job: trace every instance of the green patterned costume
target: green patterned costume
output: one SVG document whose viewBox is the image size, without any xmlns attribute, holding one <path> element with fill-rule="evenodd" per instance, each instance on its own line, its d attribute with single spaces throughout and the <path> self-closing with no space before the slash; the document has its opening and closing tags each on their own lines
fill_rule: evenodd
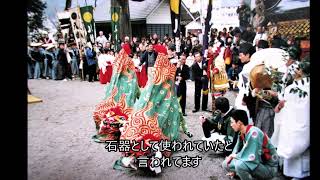
<svg viewBox="0 0 320 180">
<path fill-rule="evenodd" d="M 97 105 L 93 115 L 94 120 L 96 125 L 97 133 L 93 138 L 96 142 L 102 142 L 106 140 L 111 140 L 118 139 L 120 135 L 119 127 L 122 123 L 123 117 L 127 117 L 131 114 L 132 108 L 134 104 L 139 96 L 140 92 L 137 81 L 137 79 L 133 62 L 125 52 L 124 50 L 121 50 L 119 54 L 116 58 L 113 67 L 113 71 L 112 78 L 110 82 L 106 87 L 106 96 L 102 102 Z M 119 111 L 115 112 L 114 107 L 117 107 Z M 119 116 L 119 112 L 124 114 L 123 116 Z M 114 124 L 117 126 L 115 127 L 109 127 Z"/>
</svg>

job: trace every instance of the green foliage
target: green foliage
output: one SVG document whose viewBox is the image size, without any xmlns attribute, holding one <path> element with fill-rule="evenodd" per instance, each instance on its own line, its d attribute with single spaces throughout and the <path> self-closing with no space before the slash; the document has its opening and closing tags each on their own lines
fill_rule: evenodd
<svg viewBox="0 0 320 180">
<path fill-rule="evenodd" d="M 284 82 L 283 83 L 282 78 L 284 74 L 280 72 L 275 69 L 273 69 L 266 67 L 266 70 L 269 75 L 270 75 L 273 82 L 272 87 L 272 89 L 278 92 L 281 92 L 282 90 L 282 86 Z"/>
<path fill-rule="evenodd" d="M 47 6 L 46 3 L 41 0 L 29 0 L 27 3 L 27 4 L 28 26 L 30 32 L 38 31 L 36 30 L 45 27 L 43 26 L 44 14 L 44 10 L 45 10 Z"/>
<path fill-rule="evenodd" d="M 287 83 L 288 82 L 284 82 L 283 83 L 282 78 L 284 74 L 276 70 L 278 69 L 273 69 L 266 67 L 266 70 L 269 75 L 270 75 L 273 82 L 272 86 L 272 90 L 276 91 L 280 93 L 282 92 L 284 86 L 285 87 Z M 297 87 L 295 88 L 290 89 L 289 93 L 291 93 L 298 94 L 300 98 L 302 97 L 304 98 L 307 94 L 308 93 L 304 91 Z M 301 82 L 303 86 L 305 82 L 305 81 L 302 78 Z M 298 85 L 298 82 L 296 81 L 293 82 L 297 85 Z M 309 82 L 309 78 L 306 78 L 307 82 Z"/>
<path fill-rule="evenodd" d="M 303 97 L 303 98 L 308 95 L 308 93 L 304 91 L 297 87 L 295 88 L 290 89 L 289 93 L 292 93 L 297 94 L 298 93 L 300 98 Z"/>
</svg>

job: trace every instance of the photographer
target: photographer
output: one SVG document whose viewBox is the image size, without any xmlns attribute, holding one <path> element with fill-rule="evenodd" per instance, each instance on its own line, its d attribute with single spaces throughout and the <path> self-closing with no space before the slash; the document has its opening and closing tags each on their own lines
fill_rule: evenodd
<svg viewBox="0 0 320 180">
<path fill-rule="evenodd" d="M 235 81 L 239 81 L 239 74 L 242 70 L 242 67 L 238 65 L 240 64 L 239 60 L 236 60 L 232 62 L 232 66 L 228 69 L 227 75 L 228 73 L 229 84 L 230 90 L 237 90 L 238 92 L 238 87 L 237 89 Z"/>
<path fill-rule="evenodd" d="M 225 140 L 230 142 L 230 141 L 234 139 L 235 133 L 231 127 L 230 124 L 230 115 L 233 109 L 233 107 L 229 105 L 229 102 L 227 98 L 223 97 L 218 97 L 215 101 L 216 111 L 213 112 L 212 117 L 208 118 L 206 118 L 202 116 L 199 117 L 202 121 L 202 128 L 205 136 L 204 140 L 210 140 L 211 136 L 211 131 L 214 130 L 214 132 L 217 132 L 222 135 L 226 135 Z M 230 154 L 233 148 L 235 144 L 236 143 L 232 143 L 232 145 L 227 148 L 231 150 L 230 153 L 226 152 L 227 155 Z"/>
</svg>

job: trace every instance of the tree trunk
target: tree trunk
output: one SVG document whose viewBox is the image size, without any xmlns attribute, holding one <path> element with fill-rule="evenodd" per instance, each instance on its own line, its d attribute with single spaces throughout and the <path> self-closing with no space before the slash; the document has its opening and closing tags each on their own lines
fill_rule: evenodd
<svg viewBox="0 0 320 180">
<path fill-rule="evenodd" d="M 205 27 L 203 37 L 203 50 L 201 51 L 205 52 L 206 49 L 208 49 L 209 44 L 208 40 L 209 41 L 208 35 L 210 30 L 210 24 L 212 13 L 212 0 L 209 0 L 208 8 L 207 10 L 207 14 L 205 20 L 205 25 L 204 23 Z M 215 98 L 213 94 L 212 95 L 212 112 L 214 112 L 216 108 L 215 107 Z M 212 87 L 213 85 L 213 84 L 210 78 L 209 80 L 209 84 L 210 82 Z M 209 64 L 208 65 L 209 67 Z"/>
<path fill-rule="evenodd" d="M 212 12 L 212 0 L 209 0 L 208 8 L 207 11 L 207 15 L 205 19 L 205 28 L 203 36 L 203 52 L 207 49 L 208 49 L 209 42 L 207 41 L 209 40 L 208 36 L 210 29 L 211 14 Z"/>
<path fill-rule="evenodd" d="M 257 28 L 259 26 L 264 26 L 266 21 L 265 16 L 265 6 L 263 1 L 262 0 L 260 1 L 255 1 L 255 16 L 253 17 L 252 24 L 254 28 Z"/>
<path fill-rule="evenodd" d="M 129 2 L 129 0 L 112 0 L 111 2 L 111 6 L 114 7 L 120 7 L 120 28 L 119 30 L 120 34 L 120 38 L 123 42 L 125 36 L 127 36 L 131 37 L 132 35 L 130 19 Z"/>
</svg>

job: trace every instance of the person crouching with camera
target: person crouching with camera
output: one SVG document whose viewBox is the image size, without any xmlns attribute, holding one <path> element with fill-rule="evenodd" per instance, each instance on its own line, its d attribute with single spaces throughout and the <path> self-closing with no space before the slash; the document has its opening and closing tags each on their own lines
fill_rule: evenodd
<svg viewBox="0 0 320 180">
<path fill-rule="evenodd" d="M 237 138 L 237 136 L 234 131 L 230 125 L 231 117 L 231 113 L 234 109 L 233 107 L 229 105 L 229 100 L 225 97 L 218 97 L 215 101 L 216 110 L 213 112 L 212 117 L 207 118 L 203 116 L 199 116 L 202 121 L 202 127 L 205 138 L 204 136 L 203 140 L 212 141 L 216 139 L 211 137 L 212 132 L 217 133 L 220 135 L 225 135 L 224 140 L 229 142 L 228 146 L 229 147 L 225 149 L 230 149 L 230 152 L 229 150 L 224 152 L 226 155 L 230 154 L 235 144 L 233 140 Z"/>
</svg>

